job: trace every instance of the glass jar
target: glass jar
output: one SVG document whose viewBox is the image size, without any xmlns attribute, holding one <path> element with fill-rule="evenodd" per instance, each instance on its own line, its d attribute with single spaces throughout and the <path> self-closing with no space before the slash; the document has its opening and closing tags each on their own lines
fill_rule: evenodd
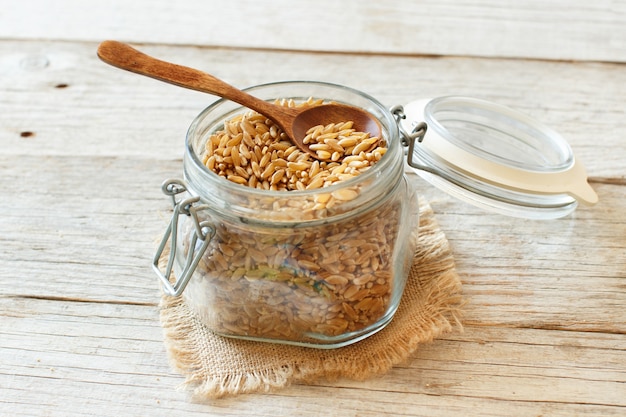
<svg viewBox="0 0 626 417">
<path fill-rule="evenodd" d="M 183 167 L 183 180 L 169 180 L 164 185 L 164 192 L 173 198 L 174 214 L 152 264 L 162 281 L 165 292 L 175 296 L 182 294 L 189 306 L 210 330 L 225 336 L 324 348 L 346 346 L 379 331 L 392 319 L 402 295 L 415 250 L 418 209 L 416 193 L 404 174 L 404 146 L 408 147 L 406 162 L 425 180 L 460 199 L 496 213 L 532 219 L 551 219 L 571 214 L 580 203 L 595 204 L 599 198 L 588 183 L 586 171 L 565 140 L 550 128 L 515 110 L 480 99 L 452 96 L 418 100 L 388 109 L 367 94 L 342 86 L 317 82 L 282 82 L 253 87 L 247 91 L 265 100 L 290 99 L 301 103 L 312 97 L 360 107 L 370 112 L 380 123 L 387 150 L 380 160 L 359 176 L 321 189 L 297 191 L 260 190 L 231 182 L 208 169 L 203 162 L 208 137 L 225 126 L 225 122 L 248 110 L 235 103 L 222 99 L 205 109 L 193 122 L 188 132 Z M 164 273 L 157 266 L 168 244 L 171 250 Z M 176 278 L 172 285 L 169 280 L 173 270 Z"/>
<path fill-rule="evenodd" d="M 210 171 L 203 162 L 208 136 L 224 127 L 224 122 L 248 110 L 231 101 L 220 100 L 207 108 L 195 119 L 188 130 L 183 166 L 183 180 L 166 181 L 163 190 L 173 198 L 174 215 L 155 259 L 154 265 L 169 295 L 182 295 L 190 308 L 211 331 L 224 336 L 324 348 L 340 347 L 360 340 L 380 330 L 392 319 L 401 298 L 414 254 L 418 211 L 416 193 L 404 174 L 403 150 L 397 123 L 392 113 L 375 99 L 361 92 L 343 86 L 314 82 L 280 82 L 253 87 L 246 91 L 265 100 L 286 99 L 305 101 L 310 97 L 343 103 L 363 108 L 376 117 L 380 123 L 387 151 L 378 162 L 355 178 L 314 190 L 282 191 L 261 190 L 232 182 Z M 168 242 L 171 250 L 165 274 L 156 266 Z M 173 285 L 169 280 L 172 269 L 177 280 Z"/>
</svg>

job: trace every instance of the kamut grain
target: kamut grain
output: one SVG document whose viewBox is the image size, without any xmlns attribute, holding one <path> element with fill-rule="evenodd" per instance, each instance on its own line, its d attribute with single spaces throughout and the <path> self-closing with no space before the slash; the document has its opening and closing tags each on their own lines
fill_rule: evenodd
<svg viewBox="0 0 626 417">
<path fill-rule="evenodd" d="M 201 298 L 193 303 L 202 320 L 215 331 L 232 335 L 301 341 L 316 333 L 329 337 L 359 330 L 373 324 L 383 316 L 389 306 L 395 288 L 393 270 L 393 246 L 398 233 L 401 202 L 393 198 L 354 217 L 348 217 L 338 222 L 290 230 L 274 230 L 223 220 L 214 223 L 216 230 L 184 296 Z M 318 152 L 326 153 L 330 160 L 320 161 L 297 149 L 271 121 L 253 111 L 225 121 L 223 129 L 207 137 L 204 161 L 207 168 L 230 181 L 250 187 L 283 191 L 320 189 L 356 177 L 378 162 L 387 151 L 382 140 L 354 130 L 351 121 L 310 128 L 305 140 Z M 303 218 L 338 208 L 359 196 L 360 188 L 352 187 L 314 194 L 310 201 L 290 199 L 288 195 L 271 203 L 274 216 L 286 208 L 299 211 Z M 281 100 L 279 104 L 294 107 L 298 105 L 290 100 Z M 310 100 L 302 105 L 320 105 L 322 100 Z"/>
<path fill-rule="evenodd" d="M 292 190 L 315 189 L 332 185 L 340 181 L 346 181 L 360 174 L 381 159 L 386 150 L 380 139 L 363 132 L 355 132 L 352 121 L 315 126 L 308 130 L 305 141 L 324 163 L 316 160 L 290 143 L 280 129 L 272 122 L 260 114 L 251 111 L 226 121 L 223 129 L 212 134 L 206 142 L 205 165 L 212 171 L 236 183 L 262 189 Z M 279 100 L 280 104 L 292 107 L 301 106 L 313 106 L 321 104 L 321 100 L 310 99 L 306 102 L 298 105 L 291 100 Z M 277 177 L 286 176 L 284 181 L 280 181 L 274 176 L 277 170 L 289 162 L 298 162 L 298 165 Z M 237 167 L 244 167 L 251 166 L 247 176 L 237 171 Z M 250 176 L 255 176 L 257 180 L 251 180 Z M 322 180 L 317 176 L 322 173 Z M 245 184 L 240 178 L 246 179 Z M 338 172 L 346 175 L 339 176 Z"/>
</svg>

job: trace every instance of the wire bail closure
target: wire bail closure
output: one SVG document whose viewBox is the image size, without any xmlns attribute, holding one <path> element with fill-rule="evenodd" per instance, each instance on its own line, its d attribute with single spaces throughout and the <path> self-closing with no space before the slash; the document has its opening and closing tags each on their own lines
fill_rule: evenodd
<svg viewBox="0 0 626 417">
<path fill-rule="evenodd" d="M 407 154 L 407 162 L 410 167 L 424 171 L 439 175 L 439 172 L 435 169 L 431 167 L 417 163 L 413 161 L 413 156 L 416 142 L 421 143 L 425 136 L 428 127 L 425 122 L 418 122 L 413 128 L 411 132 L 408 132 L 402 125 L 400 121 L 407 118 L 402 105 L 397 105 L 389 109 L 394 116 L 402 138 L 402 145 L 408 147 Z"/>
<path fill-rule="evenodd" d="M 160 279 L 165 293 L 171 296 L 177 296 L 181 295 L 192 276 L 209 243 L 215 234 L 215 228 L 207 221 L 200 221 L 198 217 L 198 211 L 205 209 L 207 205 L 196 205 L 200 200 L 200 196 L 194 196 L 183 199 L 177 201 L 176 196 L 188 190 L 183 181 L 176 179 L 170 179 L 163 182 L 162 189 L 163 193 L 171 197 L 174 210 L 170 222 L 158 247 L 152 263 L 153 269 Z M 192 217 L 194 230 L 189 242 L 188 250 L 184 265 L 179 277 L 173 284 L 170 280 L 177 251 L 178 220 L 181 214 Z M 163 273 L 159 267 L 159 261 L 169 243 L 170 250 L 166 267 Z"/>
</svg>

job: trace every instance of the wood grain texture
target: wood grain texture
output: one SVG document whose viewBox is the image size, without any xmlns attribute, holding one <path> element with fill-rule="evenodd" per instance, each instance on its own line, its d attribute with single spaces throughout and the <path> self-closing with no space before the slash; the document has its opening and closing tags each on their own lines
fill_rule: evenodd
<svg viewBox="0 0 626 417">
<path fill-rule="evenodd" d="M 118 40 L 167 44 L 223 46 L 245 48 L 423 55 L 445 55 L 626 62 L 626 3 L 622 0 L 602 0 L 591 2 L 524 0 L 511 1 L 483 0 L 468 2 L 456 0 L 425 0 L 417 2 L 307 0 L 295 2 L 288 0 L 265 2 L 249 0 L 175 1 L 157 0 L 147 3 L 116 0 L 92 4 L 87 7 L 79 0 L 61 0 L 51 3 L 44 0 L 1 0 L 0 37 L 14 39 L 45 39 L 101 41 L 115 35 Z"/>
<path fill-rule="evenodd" d="M 144 415 L 164 416 L 183 412 L 187 415 L 241 415 L 268 416 L 301 414 L 305 416 L 457 415 L 622 415 L 625 406 L 623 392 L 619 388 L 625 378 L 622 360 L 624 352 L 623 335 L 599 335 L 592 339 L 586 333 L 475 327 L 468 326 L 464 334 L 439 340 L 420 349 L 408 364 L 395 368 L 385 376 L 362 382 L 340 380 L 332 383 L 322 381 L 312 386 L 294 386 L 274 394 L 244 396 L 202 404 L 189 402 L 185 396 L 173 389 L 180 380 L 168 370 L 155 307 L 69 302 L 62 303 L 49 300 L 20 300 L 0 298 L 0 304 L 4 313 L 0 326 L 3 335 L 0 344 L 3 354 L 1 410 L 15 416 Z"/>
<path fill-rule="evenodd" d="M 623 416 L 626 409 L 626 147 L 622 133 L 626 128 L 625 14 L 623 1 L 575 2 L 470 2 L 320 2 L 332 24 L 351 11 L 353 25 L 330 25 L 324 32 L 296 20 L 312 2 L 255 3 L 250 1 L 197 3 L 179 2 L 106 2 L 85 7 L 83 2 L 0 1 L 0 338 L 0 415 L 15 416 L 292 416 Z M 188 125 L 214 97 L 169 86 L 108 67 L 95 56 L 97 44 L 108 37 L 139 43 L 150 54 L 212 72 L 238 87 L 279 80 L 312 79 L 344 84 L 367 92 L 389 106 L 424 97 L 459 94 L 486 98 L 529 113 L 563 134 L 586 167 L 601 201 L 593 207 L 581 207 L 569 217 L 553 221 L 528 221 L 489 214 L 444 194 L 411 174 L 422 196 L 429 201 L 452 247 L 467 298 L 463 333 L 453 333 L 420 348 L 407 363 L 371 381 L 319 381 L 311 386 L 293 386 L 279 392 L 198 403 L 176 389 L 184 379 L 169 368 L 158 318 L 158 282 L 148 266 L 171 213 L 169 202 L 159 189 L 163 179 L 181 176 L 183 143 Z M 259 17 L 266 12 L 282 13 L 281 24 Z M 311 23 L 322 15 L 317 8 L 306 15 Z M 301 35 L 285 37 L 297 25 Z"/>
<path fill-rule="evenodd" d="M 604 180 L 624 178 L 624 151 L 622 131 L 626 130 L 626 110 L 622 102 L 626 94 L 626 73 L 622 64 L 579 63 L 524 61 L 450 57 L 436 58 L 294 53 L 213 48 L 149 46 L 145 48 L 150 54 L 211 72 L 240 88 L 280 80 L 317 80 L 344 84 L 368 93 L 387 105 L 403 104 L 416 99 L 449 95 L 465 95 L 483 98 L 516 108 L 538 119 L 561 133 L 585 165 L 590 175 Z M 193 118 L 216 97 L 168 85 L 104 65 L 96 56 L 97 43 L 60 43 L 8 41 L 0 43 L 0 84 L 4 90 L 0 102 L 3 118 L 0 131 L 6 140 L 3 152 L 16 154 L 33 152 L 59 155 L 134 155 L 160 159 L 182 155 L 183 138 Z M 33 132 L 35 136 L 21 137 L 22 132 Z"/>
</svg>

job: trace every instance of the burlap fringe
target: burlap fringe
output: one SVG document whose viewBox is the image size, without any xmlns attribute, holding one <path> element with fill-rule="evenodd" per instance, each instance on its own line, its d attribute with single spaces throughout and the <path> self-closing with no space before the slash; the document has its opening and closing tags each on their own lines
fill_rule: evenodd
<svg viewBox="0 0 626 417">
<path fill-rule="evenodd" d="M 293 383 L 312 383 L 322 378 L 333 380 L 339 378 L 362 380 L 385 373 L 391 368 L 407 360 L 419 346 L 455 329 L 462 330 L 461 318 L 464 300 L 461 294 L 461 285 L 447 240 L 435 220 L 430 206 L 424 203 L 420 207 L 420 227 L 414 265 L 409 275 L 406 291 L 394 320 L 382 331 L 358 343 L 339 349 L 325 350 L 247 341 L 225 338 L 215 335 L 199 322 L 180 297 L 163 296 L 161 302 L 161 319 L 166 345 L 172 366 L 187 378 L 181 388 L 191 391 L 195 400 L 219 398 L 230 395 L 273 391 Z M 228 360 L 236 364 L 228 369 L 221 369 Z M 215 356 L 217 350 L 223 356 Z"/>
</svg>

